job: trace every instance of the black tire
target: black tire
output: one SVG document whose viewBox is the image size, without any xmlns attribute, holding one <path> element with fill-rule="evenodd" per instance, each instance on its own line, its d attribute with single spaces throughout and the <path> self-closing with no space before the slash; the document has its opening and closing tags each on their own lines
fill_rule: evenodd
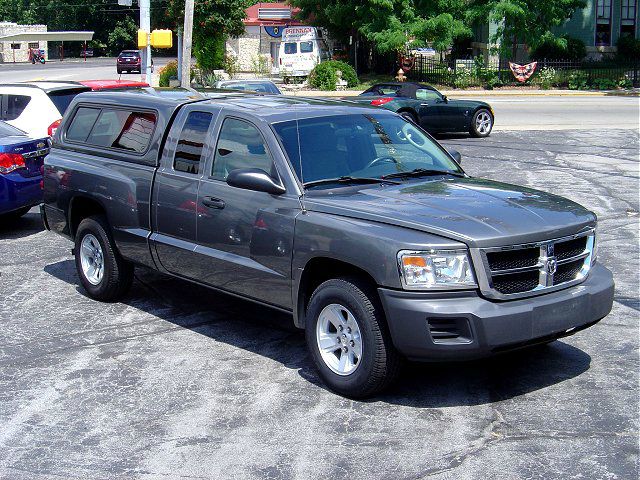
<svg viewBox="0 0 640 480">
<path fill-rule="evenodd" d="M 418 125 L 418 121 L 416 115 L 411 112 L 407 111 L 402 111 L 404 112 L 399 112 L 399 113 L 402 117 L 415 124 Z"/>
<path fill-rule="evenodd" d="M 106 218 L 101 215 L 84 218 L 79 225 L 75 237 L 75 262 L 78 275 L 84 288 L 91 298 L 102 301 L 113 301 L 123 296 L 129 289 L 132 283 L 134 268 L 132 264 L 121 257 L 115 246 Z M 104 272 L 101 281 L 95 285 L 90 282 L 85 275 L 81 263 L 81 257 L 80 252 L 82 241 L 87 234 L 92 234 L 98 241 L 103 253 Z"/>
<path fill-rule="evenodd" d="M 494 117 L 492 113 L 488 109 L 484 108 L 479 108 L 474 114 L 472 118 L 469 131 L 472 136 L 480 138 L 488 137 L 492 130 L 494 122 Z M 478 118 L 481 114 L 487 116 L 490 120 L 490 124 L 488 130 L 483 131 L 477 126 Z"/>
<path fill-rule="evenodd" d="M 123 73 L 122 69 L 118 68 L 117 69 L 117 74 L 121 75 Z"/>
<path fill-rule="evenodd" d="M 321 377 L 328 387 L 335 392 L 350 398 L 366 398 L 378 393 L 391 384 L 399 372 L 402 360 L 392 343 L 382 308 L 375 290 L 357 278 L 339 278 L 325 281 L 314 292 L 307 307 L 305 330 L 306 340 L 311 357 Z M 325 307 L 331 304 L 339 304 L 349 309 L 356 321 L 360 330 L 362 347 L 362 355 L 357 367 L 353 372 L 345 376 L 334 372 L 322 358 L 316 338 L 316 331 L 320 314 Z"/>
</svg>

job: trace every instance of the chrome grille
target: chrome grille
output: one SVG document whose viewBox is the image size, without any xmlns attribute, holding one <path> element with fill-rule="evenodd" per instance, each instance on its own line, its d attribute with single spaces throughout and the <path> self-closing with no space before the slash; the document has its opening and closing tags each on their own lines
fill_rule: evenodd
<svg viewBox="0 0 640 480">
<path fill-rule="evenodd" d="M 579 234 L 537 243 L 482 249 L 472 249 L 472 255 L 477 272 L 480 288 L 485 296 L 498 299 L 514 299 L 567 287 L 581 282 L 589 272 L 592 263 L 595 240 L 595 234 L 593 229 Z"/>
</svg>

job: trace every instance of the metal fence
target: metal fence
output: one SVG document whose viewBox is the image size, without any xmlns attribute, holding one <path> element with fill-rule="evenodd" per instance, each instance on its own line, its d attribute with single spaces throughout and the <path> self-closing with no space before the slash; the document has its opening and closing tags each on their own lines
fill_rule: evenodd
<svg viewBox="0 0 640 480">
<path fill-rule="evenodd" d="M 622 62 L 604 61 L 598 62 L 567 60 L 545 60 L 537 61 L 536 70 L 525 83 L 539 85 L 547 88 L 600 89 L 611 89 L 623 87 L 640 87 L 640 62 Z M 414 65 L 408 75 L 411 80 L 458 88 L 465 88 L 474 86 L 493 87 L 504 85 L 522 85 L 517 81 L 509 67 L 509 62 L 503 59 L 487 64 L 481 58 L 445 61 L 423 56 L 417 56 Z"/>
</svg>

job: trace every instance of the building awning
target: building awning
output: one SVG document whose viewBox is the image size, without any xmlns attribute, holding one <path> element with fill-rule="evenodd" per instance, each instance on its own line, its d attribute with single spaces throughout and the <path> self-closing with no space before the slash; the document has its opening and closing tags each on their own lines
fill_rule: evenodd
<svg viewBox="0 0 640 480">
<path fill-rule="evenodd" d="M 0 42 L 24 42 L 47 41 L 87 41 L 92 40 L 94 33 L 93 31 L 50 31 L 48 32 L 22 32 L 4 36 L 0 36 Z"/>
</svg>

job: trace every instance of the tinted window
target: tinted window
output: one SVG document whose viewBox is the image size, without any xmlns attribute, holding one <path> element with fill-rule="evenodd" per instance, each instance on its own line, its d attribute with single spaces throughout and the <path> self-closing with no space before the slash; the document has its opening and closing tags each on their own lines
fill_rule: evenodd
<svg viewBox="0 0 640 480">
<path fill-rule="evenodd" d="M 48 92 L 47 94 L 59 112 L 62 117 L 67 109 L 69 105 L 75 96 L 83 92 L 90 91 L 90 88 L 83 88 L 79 89 L 70 89 L 58 91 Z"/>
<path fill-rule="evenodd" d="M 6 99 L 6 102 L 3 106 L 3 110 L 1 118 L 3 120 L 13 120 L 19 117 L 22 113 L 32 98 L 28 96 L 18 95 L 10 95 L 3 95 L 4 99 Z"/>
<path fill-rule="evenodd" d="M 313 52 L 313 42 L 309 41 L 305 42 L 300 42 L 300 52 L 303 53 L 308 53 Z"/>
<path fill-rule="evenodd" d="M 304 182 L 337 178 L 342 176 L 365 177 L 376 177 L 420 168 L 459 172 L 459 168 L 439 146 L 413 124 L 398 116 L 373 114 L 374 113 L 311 118 L 277 123 L 273 125 L 298 176 Z"/>
<path fill-rule="evenodd" d="M 66 138 L 75 141 L 85 142 L 100 112 L 100 109 L 83 107 L 79 107 L 69 127 L 66 132 Z"/>
<path fill-rule="evenodd" d="M 26 135 L 25 132 L 21 131 L 21 130 L 10 125 L 4 122 L 0 121 L 0 138 L 2 138 L 12 136 L 21 136 Z"/>
<path fill-rule="evenodd" d="M 213 177 L 224 181 L 232 170 L 240 168 L 259 168 L 272 175 L 272 161 L 265 144 L 262 136 L 256 127 L 246 121 L 230 118 L 224 121 L 219 137 L 215 154 L 212 176 Z"/>
<path fill-rule="evenodd" d="M 297 43 L 285 43 L 285 47 L 284 50 L 285 54 L 296 54 L 297 52 Z"/>
<path fill-rule="evenodd" d="M 117 148 L 136 152 L 140 153 L 144 152 L 149 144 L 156 120 L 155 114 L 144 112 L 134 112 L 126 110 L 108 109 L 103 109 L 90 134 L 87 139 L 87 143 L 98 146 Z"/>
<path fill-rule="evenodd" d="M 212 119 L 212 114 L 204 112 L 190 112 L 181 133 L 178 143 L 174 159 L 174 170 L 195 174 L 199 173 L 199 166 L 202 159 L 202 155 L 207 133 L 209 129 Z"/>
</svg>

